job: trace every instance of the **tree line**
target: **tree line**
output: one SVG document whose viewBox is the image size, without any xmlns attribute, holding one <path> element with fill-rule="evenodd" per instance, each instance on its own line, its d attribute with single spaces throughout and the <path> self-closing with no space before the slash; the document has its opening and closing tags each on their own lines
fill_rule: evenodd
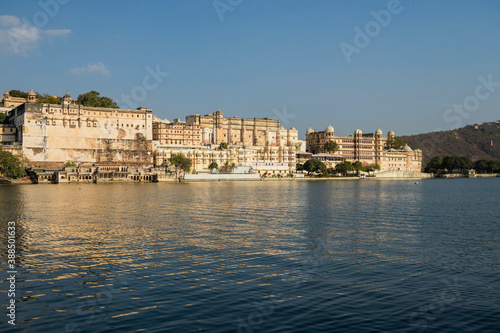
<svg viewBox="0 0 500 333">
<path fill-rule="evenodd" d="M 437 156 L 431 158 L 424 168 L 424 172 L 429 173 L 447 172 L 450 173 L 456 172 L 465 173 L 473 169 L 478 173 L 496 173 L 500 172 L 500 160 L 495 161 L 491 160 L 482 159 L 474 162 L 470 158 L 466 157 L 453 155 L 454 156 L 447 156 L 443 157 Z"/>
<path fill-rule="evenodd" d="M 120 108 L 115 101 L 108 97 L 100 96 L 99 92 L 93 90 L 83 94 L 79 94 L 75 104 L 92 107 L 116 108 Z M 36 98 L 38 103 L 59 104 L 61 103 L 61 97 L 55 97 L 46 93 L 40 94 L 36 92 Z M 18 90 L 12 90 L 8 93 L 13 97 L 18 97 L 27 98 L 28 94 L 29 93 Z"/>
<path fill-rule="evenodd" d="M 321 161 L 317 159 L 310 159 L 303 164 L 297 163 L 296 168 L 297 171 L 307 171 L 308 175 L 318 174 L 319 175 L 326 176 L 335 174 L 339 174 L 345 176 L 351 173 L 368 172 L 380 170 L 380 166 L 377 164 L 365 166 L 359 161 L 352 163 L 349 161 L 344 160 L 336 165 L 335 168 L 327 168 L 326 164 Z"/>
</svg>

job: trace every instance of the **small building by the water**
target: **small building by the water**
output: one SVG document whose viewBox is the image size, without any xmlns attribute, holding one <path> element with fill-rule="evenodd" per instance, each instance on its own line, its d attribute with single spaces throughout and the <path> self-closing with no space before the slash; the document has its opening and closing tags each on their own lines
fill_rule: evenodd
<svg viewBox="0 0 500 333">
<path fill-rule="evenodd" d="M 151 182 L 166 181 L 174 179 L 175 175 L 164 168 L 144 168 L 124 166 L 93 166 L 89 167 L 65 167 L 61 169 L 36 169 L 32 170 L 32 179 L 34 183 L 86 183 L 109 182 Z"/>
</svg>

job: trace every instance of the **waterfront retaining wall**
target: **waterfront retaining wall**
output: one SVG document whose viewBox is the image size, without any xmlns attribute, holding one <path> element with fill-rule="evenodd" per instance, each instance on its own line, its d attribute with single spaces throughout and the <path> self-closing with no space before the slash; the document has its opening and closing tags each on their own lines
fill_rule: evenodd
<svg viewBox="0 0 500 333">
<path fill-rule="evenodd" d="M 433 178 L 434 176 L 435 175 L 428 173 L 414 172 L 404 171 L 387 171 L 383 172 L 375 173 L 375 177 L 378 178 L 420 178 L 418 179 Z"/>
<path fill-rule="evenodd" d="M 184 178 L 185 181 L 208 181 L 229 180 L 260 180 L 260 174 L 186 174 Z"/>
</svg>

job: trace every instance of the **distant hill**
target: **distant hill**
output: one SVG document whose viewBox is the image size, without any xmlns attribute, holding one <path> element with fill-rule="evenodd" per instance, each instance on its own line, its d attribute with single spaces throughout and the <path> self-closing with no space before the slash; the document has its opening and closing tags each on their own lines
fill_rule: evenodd
<svg viewBox="0 0 500 333">
<path fill-rule="evenodd" d="M 433 132 L 402 137 L 412 149 L 420 148 L 423 152 L 423 161 L 424 167 L 428 160 L 434 156 L 449 156 L 453 155 L 470 157 L 473 161 L 481 159 L 500 160 L 500 120 L 498 121 L 485 123 L 481 124 L 471 125 L 461 128 L 447 131 Z"/>
</svg>

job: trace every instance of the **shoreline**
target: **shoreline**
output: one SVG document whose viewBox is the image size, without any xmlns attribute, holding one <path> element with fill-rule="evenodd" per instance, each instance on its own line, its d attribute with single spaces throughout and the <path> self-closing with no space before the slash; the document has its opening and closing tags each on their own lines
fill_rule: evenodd
<svg viewBox="0 0 500 333">
<path fill-rule="evenodd" d="M 31 180 L 23 179 L 12 179 L 10 180 L 4 179 L 0 182 L 0 186 L 5 185 L 40 185 L 45 184 L 49 185 L 70 184 L 75 184 L 79 185 L 86 184 L 145 184 L 168 183 L 189 183 L 212 182 L 243 182 L 248 181 L 253 182 L 257 182 L 261 181 L 266 182 L 295 181 L 325 181 L 329 180 L 370 181 L 393 180 L 408 180 L 431 179 L 453 179 L 496 178 L 500 178 L 500 174 L 480 174 L 475 177 L 437 177 L 433 176 L 421 177 L 366 177 L 365 179 L 361 179 L 358 177 L 311 177 L 289 178 L 262 178 L 254 179 L 250 178 L 234 179 L 197 179 L 183 180 L 180 182 L 172 179 L 155 182 L 139 181 L 104 181 L 96 183 L 90 182 L 67 182 L 61 183 L 41 182 L 37 184 L 33 183 Z"/>
</svg>

